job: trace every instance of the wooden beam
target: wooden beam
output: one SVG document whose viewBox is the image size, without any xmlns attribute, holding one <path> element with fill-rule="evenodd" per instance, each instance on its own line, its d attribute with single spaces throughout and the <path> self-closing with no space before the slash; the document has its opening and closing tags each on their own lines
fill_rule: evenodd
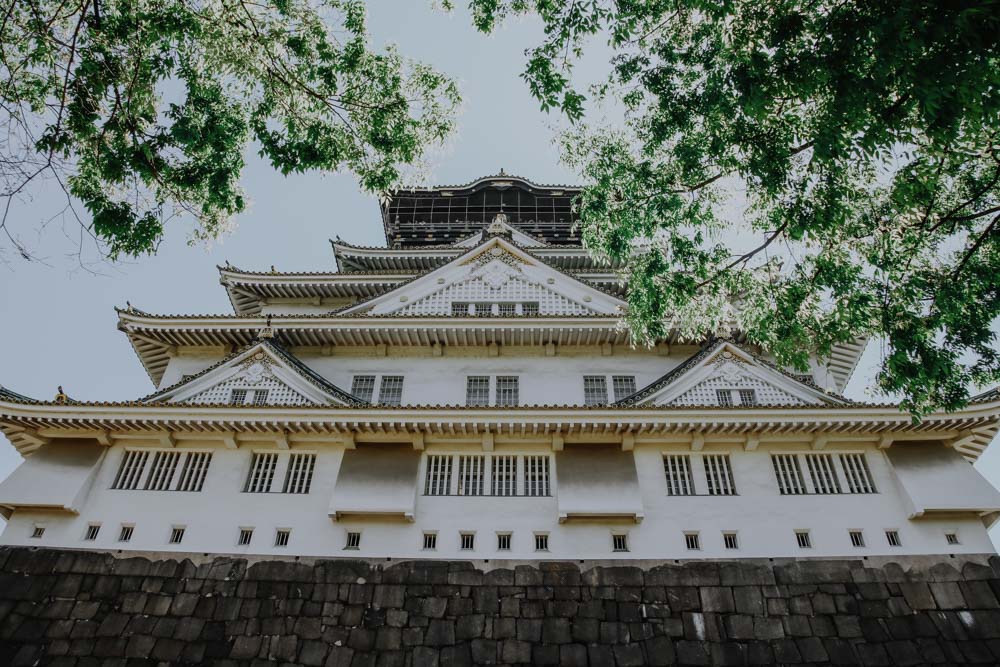
<svg viewBox="0 0 1000 667">
<path fill-rule="evenodd" d="M 622 451 L 633 451 L 635 443 L 635 437 L 633 433 L 629 432 L 622 435 Z"/>
<path fill-rule="evenodd" d="M 878 449 L 886 449 L 890 447 L 894 441 L 894 437 L 891 435 L 885 435 L 880 438 L 878 444 Z"/>
<path fill-rule="evenodd" d="M 748 435 L 745 440 L 744 449 L 746 451 L 754 451 L 758 449 L 760 443 L 760 439 L 755 435 Z"/>
<path fill-rule="evenodd" d="M 825 435 L 816 435 L 812 441 L 812 449 L 817 450 L 821 450 L 825 448 L 829 440 L 829 436 Z"/>
<path fill-rule="evenodd" d="M 553 451 L 564 451 L 564 441 L 563 437 L 561 433 L 553 433 L 551 440 L 551 446 Z"/>
<path fill-rule="evenodd" d="M 489 431 L 485 431 L 482 436 L 482 447 L 483 451 L 491 452 L 494 451 L 495 443 L 494 434 Z"/>
<path fill-rule="evenodd" d="M 693 434 L 691 442 L 691 449 L 694 451 L 701 451 L 704 449 L 705 441 L 704 435 L 700 432 Z"/>
<path fill-rule="evenodd" d="M 223 444 L 227 449 L 232 449 L 234 450 L 238 448 L 238 445 L 235 432 L 230 431 L 219 434 Z"/>
<path fill-rule="evenodd" d="M 424 436 L 423 432 L 415 432 L 412 436 L 413 450 L 423 451 L 425 449 L 425 445 Z"/>
<path fill-rule="evenodd" d="M 355 437 L 353 432 L 348 432 L 343 435 L 341 439 L 345 449 L 356 449 Z"/>
</svg>

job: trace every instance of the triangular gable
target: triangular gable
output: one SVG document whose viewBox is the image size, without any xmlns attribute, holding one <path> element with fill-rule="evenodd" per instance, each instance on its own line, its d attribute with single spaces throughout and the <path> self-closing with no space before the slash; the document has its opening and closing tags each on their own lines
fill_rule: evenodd
<svg viewBox="0 0 1000 667">
<path fill-rule="evenodd" d="M 708 346 L 679 366 L 635 394 L 620 401 L 621 405 L 689 406 L 693 407 L 712 406 L 728 407 L 808 405 L 843 405 L 849 403 L 846 399 L 823 391 L 786 373 L 728 341 L 719 341 Z"/>
<path fill-rule="evenodd" d="M 293 405 L 352 405 L 363 404 L 361 400 L 335 386 L 307 367 L 279 345 L 265 339 L 232 355 L 194 376 L 144 399 L 150 402 L 201 404 Z"/>
<path fill-rule="evenodd" d="M 489 233 L 493 235 L 505 235 L 517 245 L 524 248 L 536 248 L 547 247 L 549 244 L 525 233 L 506 222 L 500 221 L 494 221 L 490 226 Z M 454 247 L 467 249 L 474 248 L 482 242 L 484 235 L 482 231 L 454 243 Z"/>
<path fill-rule="evenodd" d="M 538 304 L 538 315 L 616 315 L 626 306 L 623 301 L 555 269 L 501 237 L 491 237 L 475 248 L 445 265 L 373 299 L 344 310 L 339 314 L 401 315 L 452 315 L 452 303 Z"/>
</svg>

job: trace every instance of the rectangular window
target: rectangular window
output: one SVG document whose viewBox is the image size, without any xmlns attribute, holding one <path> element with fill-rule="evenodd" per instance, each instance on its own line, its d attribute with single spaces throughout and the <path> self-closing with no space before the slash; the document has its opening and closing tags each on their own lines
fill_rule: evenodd
<svg viewBox="0 0 1000 667">
<path fill-rule="evenodd" d="M 253 405 L 259 406 L 267 404 L 269 393 L 269 389 L 263 389 L 259 390 L 254 390 L 253 395 Z"/>
<path fill-rule="evenodd" d="M 629 552 L 628 543 L 628 534 L 612 534 L 612 550 L 615 552 Z"/>
<path fill-rule="evenodd" d="M 898 531 L 894 530 L 887 530 L 885 533 L 887 541 L 889 546 L 894 547 L 901 547 L 901 540 Z"/>
<path fill-rule="evenodd" d="M 512 496 L 516 495 L 516 465 L 517 457 L 512 455 L 493 455 L 492 463 L 491 494 L 495 496 Z"/>
<path fill-rule="evenodd" d="M 145 485 L 145 490 L 152 490 L 157 491 L 164 490 L 168 490 L 180 457 L 180 452 L 172 451 L 159 451 L 154 454 L 153 461 Z"/>
<path fill-rule="evenodd" d="M 726 407 L 733 407 L 732 391 L 727 389 L 717 389 L 716 392 L 717 402 L 719 406 Z"/>
<path fill-rule="evenodd" d="M 475 534 L 473 533 L 460 533 L 460 550 L 474 550 Z"/>
<path fill-rule="evenodd" d="M 519 378 L 516 376 L 498 376 L 496 379 L 496 406 L 515 406 L 519 405 Z"/>
<path fill-rule="evenodd" d="M 425 495 L 436 496 L 448 495 L 450 491 L 452 460 L 451 455 L 431 455 L 427 457 L 427 463 L 425 481 Z"/>
<path fill-rule="evenodd" d="M 735 495 L 736 493 L 729 455 L 703 455 L 703 461 L 707 482 L 707 490 L 709 495 Z"/>
<path fill-rule="evenodd" d="M 100 530 L 101 524 L 89 524 L 85 532 L 84 540 L 91 541 L 96 540 Z"/>
<path fill-rule="evenodd" d="M 584 376 L 584 402 L 586 406 L 597 405 L 604 405 L 608 403 L 608 395 L 606 378 L 603 376 Z"/>
<path fill-rule="evenodd" d="M 451 310 L 452 316 L 457 317 L 464 317 L 469 315 L 469 303 L 465 302 L 452 302 L 451 306 Z"/>
<path fill-rule="evenodd" d="M 516 308 L 517 304 L 512 302 L 504 302 L 498 304 L 499 308 L 499 315 L 503 317 L 511 317 L 516 315 Z"/>
<path fill-rule="evenodd" d="M 685 545 L 688 550 L 700 550 L 700 537 L 698 533 L 685 533 Z"/>
<path fill-rule="evenodd" d="M 771 457 L 780 495 L 800 495 L 806 493 L 805 483 L 797 454 L 789 455 L 772 455 Z"/>
<path fill-rule="evenodd" d="M 866 458 L 863 453 L 858 453 L 854 454 L 841 454 L 840 457 L 841 462 L 850 493 L 857 494 L 866 494 L 877 493 L 876 488 L 868 466 Z"/>
<path fill-rule="evenodd" d="M 45 529 L 43 526 L 34 525 L 31 535 L 31 538 L 36 539 L 40 539 L 44 535 Z"/>
<path fill-rule="evenodd" d="M 733 532 L 724 532 L 723 534 L 724 548 L 728 550 L 735 550 L 739 549 L 737 533 Z"/>
<path fill-rule="evenodd" d="M 169 541 L 170 544 L 180 544 L 184 537 L 185 531 L 185 527 L 173 527 L 170 534 Z"/>
<path fill-rule="evenodd" d="M 744 407 L 753 407 L 757 405 L 756 393 L 754 389 L 741 389 L 739 392 L 740 405 Z"/>
<path fill-rule="evenodd" d="M 853 547 L 864 547 L 865 543 L 864 536 L 862 531 L 849 531 L 849 536 Z"/>
<path fill-rule="evenodd" d="M 383 376 L 381 379 L 379 399 L 380 404 L 388 406 L 397 406 L 401 405 L 402 392 L 403 388 L 403 376 Z"/>
<path fill-rule="evenodd" d="M 497 551 L 510 551 L 511 547 L 512 535 L 509 533 L 497 533 Z"/>
<path fill-rule="evenodd" d="M 674 496 L 694 495 L 695 491 L 692 479 L 689 455 L 664 455 L 663 459 L 667 485 L 667 495 Z"/>
<path fill-rule="evenodd" d="M 293 494 L 309 494 L 316 458 L 316 454 L 308 453 L 291 453 L 289 459 L 289 464 L 287 469 L 282 492 Z"/>
<path fill-rule="evenodd" d="M 526 302 L 522 304 L 522 315 L 527 316 L 537 317 L 540 311 L 538 302 Z"/>
<path fill-rule="evenodd" d="M 351 393 L 356 397 L 366 402 L 371 402 L 373 398 L 375 385 L 375 375 L 355 375 L 352 380 L 352 386 Z"/>
<path fill-rule="evenodd" d="M 492 304 L 488 303 L 474 303 L 475 311 L 475 315 L 481 317 L 490 316 L 492 313 Z"/>
<path fill-rule="evenodd" d="M 437 534 L 432 532 L 428 532 L 423 534 L 423 550 L 436 550 L 436 544 Z"/>
<path fill-rule="evenodd" d="M 458 491 L 459 495 L 472 496 L 480 496 L 484 494 L 485 460 L 485 456 L 479 455 L 463 455 L 459 457 L 459 484 Z"/>
<path fill-rule="evenodd" d="M 134 530 L 134 526 L 130 525 L 121 525 L 118 541 L 121 542 L 129 542 L 132 538 Z"/>
<path fill-rule="evenodd" d="M 549 551 L 549 538 L 548 534 L 537 534 L 537 532 L 534 536 L 535 540 L 535 551 Z"/>
<path fill-rule="evenodd" d="M 472 407 L 481 407 L 489 405 L 489 376 L 467 376 L 466 399 L 466 405 Z"/>
<path fill-rule="evenodd" d="M 841 494 L 842 490 L 834 468 L 833 456 L 829 454 L 807 454 L 805 457 L 814 492 L 818 494 Z"/>
<path fill-rule="evenodd" d="M 947 532 L 949 533 L 945 533 L 946 541 L 947 545 L 959 545 L 960 543 L 957 533 L 951 532 Z"/>
<path fill-rule="evenodd" d="M 360 548 L 361 532 L 348 532 L 346 542 L 344 549 L 347 550 L 356 550 Z"/>
<path fill-rule="evenodd" d="M 274 547 L 287 547 L 289 543 L 290 534 L 290 530 L 284 529 L 277 529 L 275 535 Z"/>
<path fill-rule="evenodd" d="M 247 390 L 243 389 L 233 389 L 230 393 L 230 404 L 236 405 L 240 405 L 245 404 L 247 397 Z"/>
<path fill-rule="evenodd" d="M 252 456 L 250 469 L 245 484 L 243 491 L 250 493 L 266 493 L 270 492 L 278 458 L 278 453 L 258 453 L 254 452 Z"/>
<path fill-rule="evenodd" d="M 176 490 L 186 492 L 201 492 L 212 457 L 212 452 L 187 452 L 181 471 L 180 476 L 176 485 Z"/>
<path fill-rule="evenodd" d="M 241 528 L 239 532 L 238 539 L 238 546 L 246 546 L 250 544 L 252 540 L 253 532 L 253 528 Z"/>
<path fill-rule="evenodd" d="M 619 401 L 635 393 L 636 391 L 636 380 L 635 376 L 616 375 L 611 377 L 615 401 Z"/>
<path fill-rule="evenodd" d="M 124 452 L 120 466 L 111 488 L 118 490 L 133 490 L 138 488 L 147 459 L 149 454 L 149 450 L 132 450 Z"/>
<path fill-rule="evenodd" d="M 799 548 L 812 548 L 810 533 L 807 531 L 795 531 L 796 540 Z"/>
<path fill-rule="evenodd" d="M 524 457 L 524 495 L 529 496 L 550 496 L 550 488 L 549 455 L 532 455 Z"/>
</svg>

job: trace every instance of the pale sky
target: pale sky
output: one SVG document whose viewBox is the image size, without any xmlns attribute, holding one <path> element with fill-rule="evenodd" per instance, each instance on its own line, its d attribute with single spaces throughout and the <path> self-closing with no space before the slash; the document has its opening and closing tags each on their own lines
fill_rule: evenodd
<svg viewBox="0 0 1000 667">
<path fill-rule="evenodd" d="M 253 202 L 232 234 L 210 248 L 186 245 L 186 222 L 173 222 L 156 256 L 116 266 L 98 266 L 99 276 L 80 269 L 72 256 L 76 247 L 74 223 L 51 222 L 40 238 L 34 236 L 36 223 L 53 215 L 59 196 L 51 189 L 36 191 L 35 201 L 16 210 L 23 240 L 37 249 L 48 266 L 5 256 L 8 266 L 0 265 L 0 385 L 35 398 L 53 398 L 58 384 L 73 398 L 87 400 L 130 400 L 152 392 L 153 387 L 124 335 L 116 330 L 115 306 L 132 305 L 153 313 L 221 314 L 232 310 L 215 267 L 228 261 L 243 269 L 267 270 L 272 264 L 280 271 L 332 270 L 335 264 L 328 240 L 336 236 L 355 244 L 382 245 L 384 240 L 377 202 L 359 189 L 349 173 L 283 177 L 251 154 L 242 184 Z M 447 151 L 436 159 L 430 182 L 434 184 L 460 184 L 503 169 L 541 183 L 577 183 L 577 177 L 559 164 L 549 125 L 557 119 L 541 113 L 520 77 L 524 49 L 536 43 L 541 31 L 532 21 L 516 21 L 489 38 L 475 32 L 464 9 L 449 15 L 433 9 L 431 3 L 408 0 L 377 0 L 370 3 L 370 32 L 377 43 L 395 42 L 404 55 L 427 62 L 458 79 L 464 101 L 458 132 Z M 846 392 L 850 398 L 871 400 L 864 390 L 871 385 L 880 350 L 872 343 Z M 1000 486 L 1000 449 L 995 443 L 976 466 L 995 485 Z M 7 440 L 0 439 L 0 480 L 6 477 L 21 460 Z M 599 52 L 579 69 L 583 79 L 597 79 L 604 70 L 604 54 Z M 1000 541 L 1000 530 L 993 530 L 994 542 Z"/>
</svg>

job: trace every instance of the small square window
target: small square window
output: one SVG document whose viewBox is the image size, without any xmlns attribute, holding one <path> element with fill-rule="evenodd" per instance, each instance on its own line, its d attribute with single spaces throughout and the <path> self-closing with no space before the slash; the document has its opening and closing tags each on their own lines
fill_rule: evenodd
<svg viewBox="0 0 1000 667">
<path fill-rule="evenodd" d="M 100 524 L 90 524 L 87 528 L 85 533 L 84 540 L 91 541 L 96 540 L 100 530 Z"/>
<path fill-rule="evenodd" d="M 274 547 L 287 547 L 289 543 L 290 534 L 290 530 L 286 529 L 278 529 L 275 534 Z"/>
<path fill-rule="evenodd" d="M 509 533 L 497 533 L 497 551 L 510 551 L 511 547 L 512 535 Z"/>
<path fill-rule="evenodd" d="M 812 548 L 811 537 L 809 531 L 795 531 L 796 538 L 799 548 Z"/>
<path fill-rule="evenodd" d="M 437 533 L 432 532 L 428 532 L 423 534 L 423 550 L 436 550 Z"/>
<path fill-rule="evenodd" d="M 247 390 L 243 389 L 233 389 L 230 394 L 230 403 L 236 405 L 241 405 L 246 402 L 247 394 Z"/>
<path fill-rule="evenodd" d="M 629 552 L 628 538 L 628 534 L 612 534 L 612 550 L 615 552 Z"/>
<path fill-rule="evenodd" d="M 474 550 L 475 537 L 475 533 L 460 533 L 460 550 Z"/>
<path fill-rule="evenodd" d="M 735 550 L 739 548 L 737 533 L 735 532 L 724 532 L 723 535 L 724 545 L 725 549 L 730 550 Z"/>
<path fill-rule="evenodd" d="M 260 390 L 255 390 L 253 394 L 253 404 L 258 406 L 267 404 L 269 393 L 269 389 L 264 389 Z"/>
<path fill-rule="evenodd" d="M 540 314 L 539 302 L 523 302 L 522 305 L 522 314 L 525 316 L 536 317 Z"/>
<path fill-rule="evenodd" d="M 490 380 L 489 376 L 467 376 L 466 401 L 466 405 L 472 407 L 481 407 L 489 405 L 490 385 Z"/>
<path fill-rule="evenodd" d="M 120 531 L 118 542 L 129 542 L 132 538 L 134 530 L 134 526 L 130 525 L 122 525 Z"/>
<path fill-rule="evenodd" d="M 185 534 L 185 527 L 173 527 L 170 534 L 169 541 L 170 544 L 181 544 Z"/>
<path fill-rule="evenodd" d="M 401 405 L 404 376 L 383 376 L 381 379 L 379 397 L 379 403 L 386 406 L 397 406 Z"/>
<path fill-rule="evenodd" d="M 246 546 L 250 544 L 252 540 L 253 534 L 253 528 L 241 528 L 239 532 L 238 539 L 238 546 Z"/>
<path fill-rule="evenodd" d="M 371 402 L 374 393 L 375 383 L 375 375 L 355 375 L 352 380 L 352 388 L 351 393 L 356 397 L 366 402 Z"/>
<path fill-rule="evenodd" d="M 857 547 L 864 547 L 865 543 L 864 536 L 862 531 L 849 531 L 849 535 L 852 546 Z"/>
<path fill-rule="evenodd" d="M 726 407 L 733 407 L 732 390 L 727 390 L 719 389 L 716 390 L 717 402 L 719 406 Z"/>
<path fill-rule="evenodd" d="M 549 551 L 549 534 L 535 534 L 535 551 Z"/>
<path fill-rule="evenodd" d="M 887 530 L 885 533 L 889 546 L 894 547 L 901 547 L 901 540 L 898 531 L 894 530 Z"/>
<path fill-rule="evenodd" d="M 635 393 L 636 391 L 636 380 L 635 376 L 630 376 L 616 375 L 612 377 L 612 384 L 615 400 L 619 401 Z"/>
<path fill-rule="evenodd" d="M 35 525 L 31 534 L 31 538 L 36 539 L 40 539 L 44 534 L 45 530 L 44 526 Z"/>
<path fill-rule="evenodd" d="M 746 389 L 742 390 L 739 390 L 740 405 L 744 407 L 755 407 L 757 404 L 756 393 L 754 389 Z"/>
<path fill-rule="evenodd" d="M 361 532 L 348 532 L 345 547 L 343 547 L 347 550 L 356 550 L 360 548 Z"/>
<path fill-rule="evenodd" d="M 698 533 L 685 533 L 685 545 L 688 550 L 700 550 L 700 537 Z"/>
<path fill-rule="evenodd" d="M 945 533 L 946 541 L 947 545 L 959 545 L 960 543 L 957 533 L 950 532 Z"/>
</svg>

